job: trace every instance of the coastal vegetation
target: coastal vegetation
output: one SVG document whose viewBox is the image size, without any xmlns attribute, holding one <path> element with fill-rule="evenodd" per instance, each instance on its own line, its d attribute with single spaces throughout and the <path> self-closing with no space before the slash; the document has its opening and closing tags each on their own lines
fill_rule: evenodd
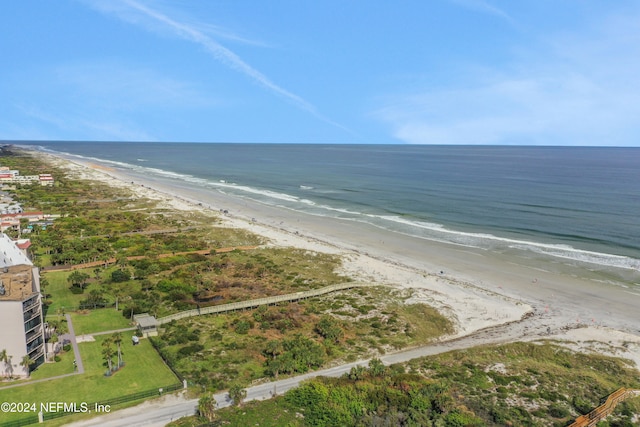
<svg viewBox="0 0 640 427">
<path fill-rule="evenodd" d="M 352 280 L 340 273 L 340 259 L 336 256 L 289 248 L 257 247 L 263 240 L 244 231 L 220 227 L 215 213 L 178 211 L 160 201 L 140 198 L 130 190 L 85 180 L 71 171 L 53 164 L 41 165 L 39 158 L 15 152 L 5 164 L 22 169 L 45 170 L 56 177 L 56 185 L 45 189 L 33 186 L 15 187 L 11 192 L 13 198 L 21 203 L 25 211 L 39 210 L 57 217 L 51 226 L 34 228 L 30 235 L 34 261 L 41 269 L 46 321 L 65 327 L 64 315 L 69 313 L 78 334 L 91 334 L 130 326 L 133 314 L 147 312 L 159 317 L 183 310 L 313 289 Z M 425 304 L 404 305 L 408 295 L 377 287 L 340 291 L 340 298 L 330 295 L 279 306 L 265 306 L 242 312 L 172 321 L 152 342 L 167 363 L 199 390 L 216 390 L 243 386 L 259 378 L 292 374 L 316 368 L 331 361 L 351 360 L 425 342 L 454 329 L 449 321 Z M 105 373 L 116 346 L 82 344 L 98 350 L 98 360 L 93 362 Z M 127 367 L 112 377 L 122 377 L 135 362 L 126 350 Z M 40 377 L 51 371 L 47 364 L 40 368 Z M 57 359 L 68 362 L 69 353 L 64 353 Z M 83 377 L 74 377 L 74 381 L 83 381 Z"/>
<path fill-rule="evenodd" d="M 350 281 L 340 270 L 340 257 L 296 249 L 261 246 L 264 239 L 244 231 L 221 227 L 215 213 L 177 211 L 163 201 L 139 198 L 130 190 L 87 180 L 55 164 L 45 164 L 38 158 L 16 152 L 2 157 L 2 164 L 27 171 L 52 173 L 57 178 L 55 187 L 24 186 L 10 191 L 25 209 L 58 215 L 52 226 L 34 228 L 30 235 L 35 263 L 41 267 L 47 322 L 64 327 L 64 314 L 70 314 L 76 334 L 92 334 L 130 327 L 132 315 L 146 312 L 159 317 L 185 310 L 307 290 Z M 88 389 L 99 401 L 129 391 L 163 386 L 178 381 L 165 364 L 186 379 L 191 389 L 205 397 L 224 389 L 240 393 L 254 381 L 293 375 L 331 364 L 352 361 L 426 343 L 442 335 L 454 332 L 453 323 L 425 304 L 409 303 L 412 293 L 380 286 L 361 287 L 290 303 L 216 315 L 198 316 L 163 324 L 160 335 L 133 346 L 106 345 L 112 334 L 96 335 L 96 341 L 79 344 L 86 374 L 20 387 L 19 397 L 34 401 L 45 401 L 52 393 L 71 402 Z M 639 375 L 619 359 L 574 353 L 552 343 L 536 344 L 515 343 L 510 345 L 477 348 L 418 359 L 406 364 L 385 367 L 374 360 L 368 368 L 357 369 L 340 379 L 319 378 L 268 402 L 250 402 L 211 414 L 211 400 L 201 401 L 209 422 L 221 425 L 299 426 L 328 425 L 489 425 L 562 426 L 572 417 L 596 407 L 600 399 L 620 386 L 640 387 Z M 73 353 L 62 351 L 57 363 L 45 364 L 32 373 L 33 380 L 72 372 Z M 640 406 L 636 399 L 620 405 L 612 419 L 601 425 L 628 426 Z M 127 366 L 108 378 L 104 376 L 110 362 L 119 365 L 124 357 Z M 0 389 L 0 400 L 10 401 L 16 390 Z M 175 425 L 200 425 L 205 419 L 182 420 Z"/>
<path fill-rule="evenodd" d="M 624 360 L 609 357 L 576 353 L 550 342 L 535 343 L 516 343 L 449 352 L 387 367 L 374 358 L 367 368 L 355 368 L 340 378 L 315 378 L 275 399 L 252 402 L 218 411 L 212 425 L 311 426 L 565 426 L 578 415 L 586 413 L 600 404 L 600 400 L 621 386 L 640 388 L 640 376 Z M 634 426 L 634 414 L 640 411 L 640 399 L 632 399 L 619 405 L 611 417 L 597 426 Z M 172 427 L 200 425 L 201 421 L 195 417 L 171 423 Z"/>
<path fill-rule="evenodd" d="M 352 280 L 339 273 L 340 259 L 335 256 L 291 248 L 258 248 L 221 252 L 217 250 L 243 245 L 251 247 L 262 242 L 259 238 L 241 231 L 211 226 L 212 217 L 203 212 L 192 213 L 176 212 L 151 200 L 137 198 L 127 190 L 69 177 L 69 171 L 56 169 L 54 175 L 62 177 L 51 191 L 59 201 L 55 224 L 32 235 L 33 252 L 43 269 L 48 317 L 56 319 L 61 310 L 73 313 L 84 333 L 99 332 L 99 322 L 91 322 L 96 330 L 85 328 L 94 310 L 96 318 L 109 319 L 100 309 L 118 307 L 123 318 L 130 319 L 135 314 L 146 312 L 159 317 L 184 310 L 318 288 Z M 174 321 L 153 341 L 166 361 L 193 382 L 211 390 L 225 389 L 231 380 L 252 381 L 260 377 L 293 374 L 316 368 L 331 360 L 351 360 L 426 342 L 443 334 L 453 332 L 452 323 L 425 304 L 403 304 L 410 295 L 376 287 L 341 292 L 339 299 L 331 295 L 281 306 L 262 307 L 244 312 Z M 33 209 L 44 209 L 51 206 L 30 198 L 30 188 L 16 189 L 15 197 Z M 277 341 L 283 345 L 282 354 L 266 348 Z M 81 263 L 94 263 L 84 269 Z"/>
<path fill-rule="evenodd" d="M 420 304 L 404 304 L 410 292 L 396 292 L 384 287 L 356 288 L 340 292 L 339 296 L 327 295 L 280 306 L 262 306 L 257 309 L 223 315 L 195 317 L 167 323 L 161 336 L 150 338 L 165 360 L 191 382 L 204 390 L 213 391 L 225 389 L 234 382 L 241 381 L 246 384 L 266 376 L 275 378 L 285 375 L 303 373 L 321 366 L 328 362 L 351 361 L 425 343 L 443 334 L 453 332 L 453 325 L 433 308 Z"/>
</svg>

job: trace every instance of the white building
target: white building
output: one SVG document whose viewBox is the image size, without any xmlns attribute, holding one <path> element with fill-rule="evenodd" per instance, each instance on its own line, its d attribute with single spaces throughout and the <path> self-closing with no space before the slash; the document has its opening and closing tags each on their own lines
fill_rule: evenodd
<svg viewBox="0 0 640 427">
<path fill-rule="evenodd" d="M 44 186 L 53 186 L 55 181 L 52 175 L 50 174 L 28 175 L 24 176 L 20 175 L 19 170 L 11 170 L 7 167 L 0 167 L 0 183 L 6 183 L 29 184 L 37 182 Z"/>
<path fill-rule="evenodd" d="M 24 359 L 27 354 L 33 362 L 30 367 L 32 369 L 45 361 L 45 346 L 41 296 L 38 270 L 26 256 L 10 238 L 4 234 L 0 234 L 0 352 L 5 350 L 10 359 L 9 363 L 0 362 L 0 376 L 26 377 L 30 373 L 22 365 Z"/>
</svg>

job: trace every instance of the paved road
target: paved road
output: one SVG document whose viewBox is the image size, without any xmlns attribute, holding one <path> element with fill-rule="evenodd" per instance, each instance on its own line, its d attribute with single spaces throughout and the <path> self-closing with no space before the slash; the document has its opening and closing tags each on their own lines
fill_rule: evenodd
<svg viewBox="0 0 640 427">
<path fill-rule="evenodd" d="M 522 320 L 484 329 L 463 337 L 386 355 L 380 358 L 385 365 L 404 362 L 417 358 L 442 353 L 453 350 L 468 348 L 481 344 L 497 344 L 516 341 L 520 339 L 533 338 L 542 338 L 548 334 L 549 315 L 541 314 L 529 314 Z M 173 398 L 173 401 L 148 402 L 133 408 L 126 409 L 86 421 L 70 424 L 75 427 L 99 426 L 114 427 L 132 427 L 136 426 L 161 427 L 178 418 L 195 414 L 198 402 L 196 399 Z M 359 361 L 317 371 L 298 376 L 270 382 L 247 388 L 247 395 L 246 400 L 262 400 L 271 398 L 274 393 L 282 394 L 290 389 L 298 386 L 304 380 L 318 376 L 338 377 L 348 372 L 357 365 L 366 366 L 369 360 Z M 214 396 L 220 408 L 229 406 L 231 401 L 227 393 L 219 393 Z M 572 327 L 568 322 L 566 328 Z M 552 330 L 553 334 L 559 330 Z"/>
</svg>

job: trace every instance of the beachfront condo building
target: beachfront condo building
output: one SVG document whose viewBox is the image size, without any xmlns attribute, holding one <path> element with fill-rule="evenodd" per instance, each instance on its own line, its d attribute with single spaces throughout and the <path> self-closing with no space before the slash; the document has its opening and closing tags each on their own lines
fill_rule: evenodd
<svg viewBox="0 0 640 427">
<path fill-rule="evenodd" d="M 38 270 L 16 243 L 4 234 L 0 234 L 0 352 L 5 360 L 0 360 L 0 375 L 7 377 L 25 377 L 29 375 L 29 370 L 43 363 L 46 355 L 41 296 Z"/>
</svg>

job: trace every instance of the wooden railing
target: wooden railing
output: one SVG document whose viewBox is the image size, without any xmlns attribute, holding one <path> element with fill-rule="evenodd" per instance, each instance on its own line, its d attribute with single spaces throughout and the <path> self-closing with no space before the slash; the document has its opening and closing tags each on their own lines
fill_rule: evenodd
<svg viewBox="0 0 640 427">
<path fill-rule="evenodd" d="M 606 399 L 605 402 L 587 414 L 577 418 L 569 427 L 589 427 L 594 426 L 613 412 L 618 403 L 626 399 L 640 395 L 640 390 L 629 389 L 625 388 L 621 388 L 610 394 Z"/>
<path fill-rule="evenodd" d="M 221 313 L 231 311 L 253 308 L 263 305 L 270 305 L 285 302 L 296 301 L 329 293 L 352 288 L 367 286 L 367 283 L 351 282 L 332 285 L 317 289 L 289 294 L 281 295 L 219 305 L 196 309 L 187 310 L 157 319 L 158 325 L 170 322 L 171 321 L 200 315 Z"/>
</svg>

